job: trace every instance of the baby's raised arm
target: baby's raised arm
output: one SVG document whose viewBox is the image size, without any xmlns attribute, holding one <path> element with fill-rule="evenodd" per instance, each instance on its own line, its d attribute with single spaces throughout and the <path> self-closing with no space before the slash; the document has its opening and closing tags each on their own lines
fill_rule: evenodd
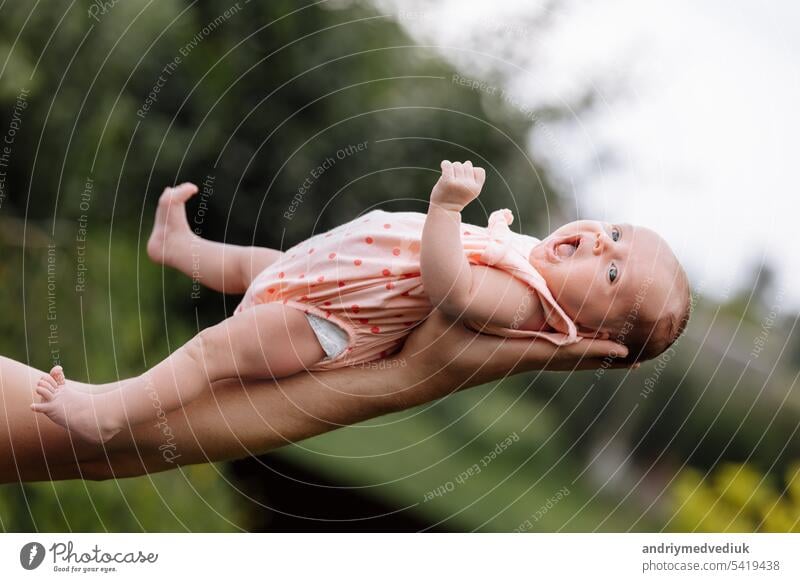
<svg viewBox="0 0 800 582">
<path fill-rule="evenodd" d="M 485 171 L 481 168 L 473 168 L 471 162 L 453 163 L 445 160 L 441 164 L 442 174 L 432 190 L 429 209 L 423 231 L 421 253 L 421 271 L 424 287 L 433 305 L 450 315 L 457 316 L 462 313 L 468 301 L 473 286 L 471 267 L 464 255 L 460 235 L 462 209 L 478 196 L 485 179 Z"/>
<path fill-rule="evenodd" d="M 485 180 L 485 170 L 473 166 L 469 161 L 463 163 L 442 161 L 442 175 L 432 190 L 430 204 L 423 232 L 421 254 L 421 271 L 424 287 L 433 305 L 451 317 L 467 319 L 480 324 L 490 323 L 504 326 L 519 325 L 542 311 L 539 302 L 525 283 L 498 269 L 470 264 L 465 256 L 461 239 L 461 210 L 478 196 Z"/>
</svg>

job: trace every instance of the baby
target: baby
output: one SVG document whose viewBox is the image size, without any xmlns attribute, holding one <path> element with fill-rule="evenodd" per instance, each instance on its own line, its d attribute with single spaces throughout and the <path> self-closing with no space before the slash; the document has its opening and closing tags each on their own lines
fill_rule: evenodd
<svg viewBox="0 0 800 582">
<path fill-rule="evenodd" d="M 152 259 L 192 275 L 202 266 L 202 281 L 221 292 L 246 293 L 232 317 L 201 332 L 160 363 L 139 376 L 93 389 L 65 379 L 59 365 L 39 380 L 36 390 L 42 401 L 31 406 L 82 439 L 103 443 L 129 424 L 137 424 L 187 404 L 216 380 L 239 377 L 282 378 L 304 370 L 322 371 L 383 359 L 399 349 L 411 330 L 436 308 L 481 332 L 510 337 L 541 338 L 559 345 L 578 342 L 583 337 L 612 339 L 628 347 L 630 363 L 657 356 L 675 341 L 687 323 L 690 301 L 686 275 L 665 241 L 646 228 L 584 220 L 564 225 L 542 241 L 509 230 L 513 217 L 509 209 L 492 212 L 486 228 L 462 224 L 460 211 L 479 195 L 486 176 L 484 170 L 466 163 L 441 162 L 442 174 L 432 191 L 428 213 L 394 213 L 375 210 L 323 234 L 319 234 L 284 252 L 222 244 L 200 239 L 189 228 L 183 204 L 198 190 L 192 183 L 164 190 L 147 250 Z"/>
</svg>

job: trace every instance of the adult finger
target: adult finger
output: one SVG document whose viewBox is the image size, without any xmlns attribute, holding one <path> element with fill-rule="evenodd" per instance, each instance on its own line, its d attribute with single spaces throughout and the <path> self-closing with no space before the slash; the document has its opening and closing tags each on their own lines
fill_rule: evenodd
<svg viewBox="0 0 800 582">
<path fill-rule="evenodd" d="M 638 363 L 632 363 L 622 359 L 606 357 L 604 358 L 585 358 L 578 363 L 575 369 L 580 370 L 612 369 L 636 369 L 641 365 Z"/>
<path fill-rule="evenodd" d="M 564 350 L 586 358 L 601 358 L 605 357 L 618 358 L 623 358 L 628 356 L 628 348 L 611 340 L 601 339 L 591 339 L 583 338 L 577 343 L 559 348 L 560 350 Z"/>
<path fill-rule="evenodd" d="M 556 371 L 583 370 L 596 368 L 603 364 L 608 367 L 614 362 L 627 355 L 627 348 L 612 341 L 606 340 L 590 340 L 585 338 L 576 343 L 565 346 L 556 346 L 544 340 L 513 340 L 526 345 L 522 357 L 522 367 L 529 369 L 546 369 Z"/>
</svg>

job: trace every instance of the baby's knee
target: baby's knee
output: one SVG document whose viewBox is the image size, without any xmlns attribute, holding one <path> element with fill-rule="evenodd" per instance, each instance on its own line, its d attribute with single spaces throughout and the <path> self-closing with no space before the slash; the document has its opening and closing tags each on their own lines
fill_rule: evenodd
<svg viewBox="0 0 800 582">
<path fill-rule="evenodd" d="M 256 320 L 244 314 L 240 314 L 201 331 L 185 344 L 186 356 L 192 360 L 195 364 L 205 370 L 209 377 L 215 379 L 223 377 L 229 377 L 241 368 L 249 369 L 253 358 L 254 344 L 258 344 L 259 331 Z"/>
<path fill-rule="evenodd" d="M 219 353 L 219 349 L 217 337 L 219 334 L 214 328 L 218 326 L 212 326 L 201 331 L 185 344 L 182 349 L 185 355 L 194 362 L 199 365 L 206 365 L 210 360 L 212 355 Z"/>
</svg>

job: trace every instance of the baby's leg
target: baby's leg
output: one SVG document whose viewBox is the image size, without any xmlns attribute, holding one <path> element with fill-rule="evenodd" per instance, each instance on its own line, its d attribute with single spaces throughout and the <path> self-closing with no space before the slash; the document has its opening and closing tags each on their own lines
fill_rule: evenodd
<svg viewBox="0 0 800 582">
<path fill-rule="evenodd" d="M 166 188 L 159 199 L 154 226 L 147 245 L 148 255 L 154 262 L 172 267 L 212 289 L 226 293 L 243 293 L 255 276 L 268 266 L 281 257 L 282 253 L 273 249 L 225 244 L 203 239 L 192 230 L 186 215 L 185 202 L 199 191 L 194 184 L 185 183 L 173 188 Z"/>
<path fill-rule="evenodd" d="M 139 377 L 121 381 L 118 389 L 95 394 L 88 393 L 64 383 L 59 368 L 44 376 L 36 388 L 43 401 L 32 405 L 33 410 L 43 413 L 81 438 L 104 443 L 127 424 L 132 425 L 155 419 L 190 402 L 214 381 L 237 377 L 285 377 L 301 371 L 321 360 L 325 354 L 302 311 L 273 303 L 253 307 L 201 332 L 163 361 Z"/>
</svg>

